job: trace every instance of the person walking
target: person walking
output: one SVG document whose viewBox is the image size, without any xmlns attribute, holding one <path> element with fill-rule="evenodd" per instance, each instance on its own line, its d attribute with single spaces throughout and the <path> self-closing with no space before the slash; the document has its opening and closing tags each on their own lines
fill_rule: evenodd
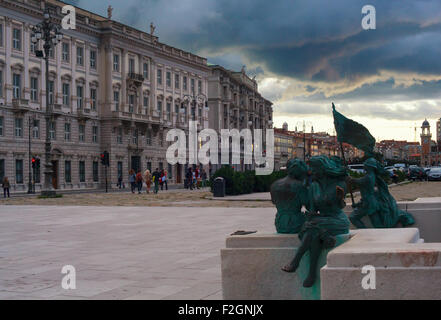
<svg viewBox="0 0 441 320">
<path fill-rule="evenodd" d="M 136 175 L 136 183 L 138 190 L 138 194 L 141 194 L 142 189 L 143 185 L 143 177 L 140 170 L 139 170 L 137 174 Z"/>
<path fill-rule="evenodd" d="M 131 192 L 134 193 L 135 191 L 136 176 L 134 171 L 132 168 L 129 172 L 129 182 L 131 186 Z"/>
<path fill-rule="evenodd" d="M 119 174 L 118 179 L 117 188 L 118 186 L 120 190 L 122 187 L 122 175 L 120 175 Z"/>
<path fill-rule="evenodd" d="M 207 177 L 207 176 L 206 172 L 204 168 L 202 168 L 201 171 L 202 187 L 206 187 Z"/>
<path fill-rule="evenodd" d="M 150 170 L 146 169 L 144 173 L 144 178 L 146 185 L 146 193 L 149 194 L 150 192 L 151 185 L 152 181 L 152 176 L 150 172 Z"/>
<path fill-rule="evenodd" d="M 155 194 L 157 194 L 159 190 L 159 185 L 160 175 L 159 170 L 160 169 L 156 168 L 153 174 L 154 191 Z"/>
<path fill-rule="evenodd" d="M 9 178 L 5 176 L 2 182 L 2 185 L 4 194 L 4 198 L 6 198 L 6 193 L 8 198 L 10 197 L 10 184 L 8 179 Z"/>
<path fill-rule="evenodd" d="M 168 186 L 167 179 L 168 181 L 167 173 L 168 175 L 167 170 L 164 170 L 163 181 L 164 186 L 165 184 L 166 191 L 168 191 Z"/>
<path fill-rule="evenodd" d="M 160 179 L 159 183 L 160 185 L 161 191 L 163 191 L 163 187 L 164 183 L 163 179 L 164 175 L 164 170 L 163 168 L 160 172 Z"/>
<path fill-rule="evenodd" d="M 187 184 L 191 191 L 192 189 L 193 191 L 192 179 L 193 175 L 192 170 L 191 168 L 188 168 L 186 175 Z"/>
</svg>

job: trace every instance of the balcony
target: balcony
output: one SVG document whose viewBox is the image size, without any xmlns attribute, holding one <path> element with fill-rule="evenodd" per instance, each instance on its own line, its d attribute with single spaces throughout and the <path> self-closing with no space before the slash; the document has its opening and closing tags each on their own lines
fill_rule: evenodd
<svg viewBox="0 0 441 320">
<path fill-rule="evenodd" d="M 28 100 L 26 99 L 16 98 L 18 99 L 12 99 L 12 102 L 13 112 L 22 113 L 24 113 L 30 110 Z"/>
<path fill-rule="evenodd" d="M 90 117 L 90 109 L 80 108 L 78 109 L 77 110 L 77 116 L 79 121 L 87 121 Z"/>
<path fill-rule="evenodd" d="M 131 82 L 137 86 L 139 86 L 143 84 L 144 78 L 142 74 L 135 73 L 131 72 L 130 71 L 127 75 L 127 79 L 130 83 Z"/>
</svg>

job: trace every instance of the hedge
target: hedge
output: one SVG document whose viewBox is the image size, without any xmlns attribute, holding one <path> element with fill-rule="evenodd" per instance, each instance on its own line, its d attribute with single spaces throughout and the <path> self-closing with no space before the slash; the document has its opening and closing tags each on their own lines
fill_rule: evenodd
<svg viewBox="0 0 441 320">
<path fill-rule="evenodd" d="M 286 171 L 275 171 L 269 175 L 256 175 L 254 170 L 247 170 L 243 172 L 235 171 L 231 166 L 225 165 L 214 173 L 210 178 L 211 192 L 212 190 L 213 180 L 218 177 L 223 177 L 225 180 L 225 191 L 227 195 L 234 195 L 247 194 L 255 192 L 269 192 L 271 184 L 275 181 L 286 176 Z"/>
</svg>

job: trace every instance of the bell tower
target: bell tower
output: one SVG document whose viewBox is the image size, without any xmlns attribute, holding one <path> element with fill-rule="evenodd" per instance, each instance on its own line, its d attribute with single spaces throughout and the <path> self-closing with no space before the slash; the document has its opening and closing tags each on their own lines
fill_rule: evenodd
<svg viewBox="0 0 441 320">
<path fill-rule="evenodd" d="M 421 127 L 422 131 L 421 136 L 420 134 L 421 140 L 421 166 L 430 166 L 431 164 L 431 158 L 430 154 L 431 150 L 431 139 L 432 135 L 430 132 L 430 125 L 426 118 Z"/>
</svg>

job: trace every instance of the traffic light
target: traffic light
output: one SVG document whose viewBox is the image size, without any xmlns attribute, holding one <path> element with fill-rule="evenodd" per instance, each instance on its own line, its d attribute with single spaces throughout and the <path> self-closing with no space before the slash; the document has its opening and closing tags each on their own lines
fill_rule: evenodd
<svg viewBox="0 0 441 320">
<path fill-rule="evenodd" d="M 31 161 L 32 163 L 32 168 L 35 169 L 36 163 L 36 158 L 34 157 L 33 156 Z"/>
<path fill-rule="evenodd" d="M 110 165 L 109 154 L 107 151 L 105 151 L 100 155 L 101 159 L 101 164 L 106 165 L 104 166 L 108 166 Z"/>
</svg>

